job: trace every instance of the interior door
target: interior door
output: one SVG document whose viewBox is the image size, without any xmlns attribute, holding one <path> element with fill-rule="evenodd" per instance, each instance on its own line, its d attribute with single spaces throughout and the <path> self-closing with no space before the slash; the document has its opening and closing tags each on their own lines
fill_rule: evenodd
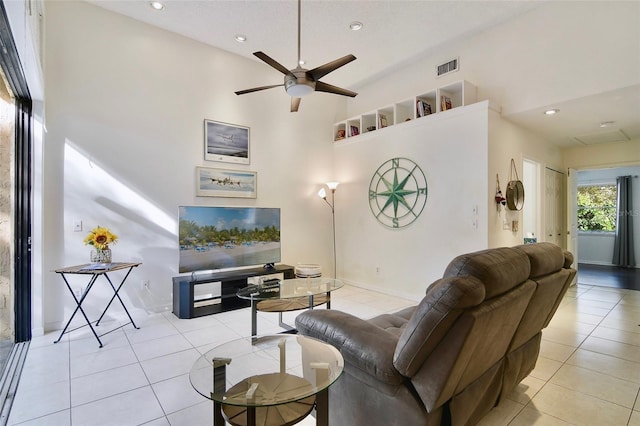
<svg viewBox="0 0 640 426">
<path fill-rule="evenodd" d="M 545 168 L 544 188 L 544 228 L 543 241 L 552 243 L 555 224 L 554 205 L 555 181 L 555 177 L 551 169 Z"/>
<path fill-rule="evenodd" d="M 573 254 L 574 258 L 574 263 L 573 268 L 578 269 L 578 240 L 577 217 L 577 171 L 574 169 L 569 169 L 567 176 L 567 201 L 566 205 L 568 214 L 566 219 L 568 232 L 567 233 L 567 250 Z"/>
<path fill-rule="evenodd" d="M 555 171 L 555 205 L 556 207 L 554 212 L 555 218 L 554 239 L 556 244 L 562 248 L 566 248 L 566 195 L 566 178 L 564 173 Z"/>
<path fill-rule="evenodd" d="M 566 248 L 565 227 L 566 220 L 565 209 L 565 199 L 566 190 L 564 174 L 546 167 L 545 172 L 545 235 L 544 241 L 552 242 L 562 248 Z"/>
<path fill-rule="evenodd" d="M 540 164 L 532 160 L 524 159 L 523 164 L 523 183 L 526 190 L 526 206 L 522 212 L 522 226 L 523 236 L 526 238 L 536 237 L 539 241 L 544 241 L 541 237 L 541 230 L 542 216 L 540 198 L 540 186 L 541 178 L 540 174 L 541 170 Z"/>
</svg>

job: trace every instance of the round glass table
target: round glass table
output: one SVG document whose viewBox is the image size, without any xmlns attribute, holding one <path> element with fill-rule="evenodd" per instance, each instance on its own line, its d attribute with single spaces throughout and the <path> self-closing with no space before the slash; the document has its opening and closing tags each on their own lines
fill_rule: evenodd
<svg viewBox="0 0 640 426">
<path fill-rule="evenodd" d="M 337 380 L 344 368 L 344 361 L 339 351 L 331 345 L 306 336 L 284 334 L 240 339 L 223 344 L 207 352 L 195 362 L 190 372 L 190 380 L 193 387 L 199 394 L 213 401 L 213 426 L 223 426 L 226 421 L 233 425 L 292 425 L 300 421 L 316 407 L 316 424 L 328 426 L 328 387 Z"/>
<path fill-rule="evenodd" d="M 331 278 L 315 277 L 281 280 L 274 280 L 255 285 L 250 285 L 239 290 L 237 296 L 251 301 L 251 336 L 257 336 L 257 311 L 270 312 L 279 312 L 279 325 L 286 330 L 294 330 L 294 328 L 283 322 L 282 317 L 283 312 L 305 309 L 312 309 L 316 306 L 324 304 L 330 309 L 331 301 L 331 292 L 342 288 L 344 284 L 339 280 Z"/>
</svg>

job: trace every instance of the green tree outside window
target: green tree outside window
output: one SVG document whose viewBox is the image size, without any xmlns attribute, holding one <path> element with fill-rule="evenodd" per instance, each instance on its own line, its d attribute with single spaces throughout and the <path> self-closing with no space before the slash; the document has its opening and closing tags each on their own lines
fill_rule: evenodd
<svg viewBox="0 0 640 426">
<path fill-rule="evenodd" d="M 588 231 L 613 232 L 616 230 L 617 218 L 617 186 L 614 184 L 600 185 L 579 186 L 577 191 L 578 215 L 578 231 Z"/>
</svg>

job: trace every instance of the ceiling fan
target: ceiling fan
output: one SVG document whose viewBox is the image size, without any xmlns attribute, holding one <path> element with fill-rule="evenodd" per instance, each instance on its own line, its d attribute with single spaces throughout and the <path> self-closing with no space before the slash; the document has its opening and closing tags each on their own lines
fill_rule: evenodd
<svg viewBox="0 0 640 426">
<path fill-rule="evenodd" d="M 352 97 L 356 97 L 357 93 L 341 88 L 319 81 L 320 78 L 356 59 L 356 56 L 350 54 L 310 70 L 301 67 L 300 62 L 300 43 L 301 25 L 300 21 L 301 7 L 301 0 L 298 0 L 298 66 L 291 70 L 286 69 L 285 67 L 261 51 L 252 53 L 260 59 L 272 67 L 284 74 L 284 83 L 276 85 L 263 86 L 235 92 L 237 96 L 240 95 L 277 87 L 284 86 L 285 90 L 291 97 L 291 112 L 297 112 L 301 101 L 301 97 L 316 91 L 329 93 Z"/>
</svg>

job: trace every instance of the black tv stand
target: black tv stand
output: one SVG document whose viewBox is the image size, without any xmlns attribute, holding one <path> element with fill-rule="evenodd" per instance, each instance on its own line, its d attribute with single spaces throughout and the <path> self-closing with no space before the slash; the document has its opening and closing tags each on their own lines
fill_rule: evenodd
<svg viewBox="0 0 640 426">
<path fill-rule="evenodd" d="M 295 277 L 294 268 L 288 265 L 273 265 L 267 268 L 268 263 L 262 267 L 201 274 L 195 274 L 173 277 L 173 312 L 178 318 L 185 319 L 198 317 L 242 308 L 250 306 L 250 301 L 238 298 L 236 294 L 238 290 L 247 286 L 249 278 L 259 276 L 282 273 L 285 279 L 291 279 Z M 202 284 L 215 283 L 220 282 L 220 294 L 209 298 L 194 300 L 194 286 Z"/>
</svg>

